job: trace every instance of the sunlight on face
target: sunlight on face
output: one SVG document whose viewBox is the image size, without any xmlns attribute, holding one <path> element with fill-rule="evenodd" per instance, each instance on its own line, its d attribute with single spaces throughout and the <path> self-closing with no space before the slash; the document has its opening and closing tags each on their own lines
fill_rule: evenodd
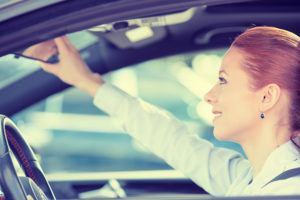
<svg viewBox="0 0 300 200">
<path fill-rule="evenodd" d="M 216 116 L 213 120 L 215 137 L 221 140 L 225 140 L 234 141 L 239 143 L 247 137 L 246 132 L 255 127 L 255 125 L 259 119 L 259 111 L 256 102 L 258 102 L 256 93 L 249 89 L 249 77 L 242 69 L 243 54 L 237 48 L 230 48 L 224 56 L 219 73 L 219 80 L 215 85 L 205 96 L 205 101 L 212 105 L 212 110 Z"/>
</svg>

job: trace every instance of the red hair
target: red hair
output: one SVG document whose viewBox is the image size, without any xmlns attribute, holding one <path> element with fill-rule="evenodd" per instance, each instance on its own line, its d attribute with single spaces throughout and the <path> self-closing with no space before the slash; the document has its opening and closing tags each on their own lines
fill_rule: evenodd
<svg viewBox="0 0 300 200">
<path fill-rule="evenodd" d="M 243 69 L 251 78 L 251 84 L 255 89 L 259 89 L 271 83 L 275 83 L 281 88 L 285 89 L 290 95 L 289 116 L 290 126 L 291 132 L 296 132 L 300 131 L 300 39 L 297 35 L 285 30 L 273 27 L 253 27 L 237 37 L 232 44 L 233 47 L 236 47 L 240 50 L 245 53 L 245 57 Z M 295 135 L 290 136 L 294 137 Z"/>
</svg>

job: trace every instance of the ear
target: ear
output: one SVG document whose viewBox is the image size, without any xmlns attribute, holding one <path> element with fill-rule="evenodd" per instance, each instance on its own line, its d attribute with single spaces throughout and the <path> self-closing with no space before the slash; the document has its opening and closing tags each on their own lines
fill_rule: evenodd
<svg viewBox="0 0 300 200">
<path fill-rule="evenodd" d="M 264 87 L 261 94 L 260 95 L 260 110 L 261 112 L 265 112 L 265 111 L 270 109 L 274 106 L 275 106 L 279 99 L 281 94 L 281 89 L 277 84 L 273 84 L 273 83 Z"/>
</svg>

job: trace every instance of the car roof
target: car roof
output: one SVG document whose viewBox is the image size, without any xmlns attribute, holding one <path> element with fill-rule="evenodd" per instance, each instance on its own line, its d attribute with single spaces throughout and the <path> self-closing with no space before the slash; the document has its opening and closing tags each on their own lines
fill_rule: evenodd
<svg viewBox="0 0 300 200">
<path fill-rule="evenodd" d="M 11 0 L 9 1 L 0 1 L 0 22 L 2 22 L 4 21 L 26 13 L 34 11 L 48 6 L 53 5 L 59 2 L 66 1 L 64 0 L 45 0 L 41 1 L 31 0 Z"/>
<path fill-rule="evenodd" d="M 92 70 L 101 74 L 151 59 L 183 53 L 223 47 L 228 47 L 235 37 L 246 29 L 255 25 L 267 25 L 286 29 L 298 34 L 300 33 L 300 24 L 295 22 L 300 21 L 300 10 L 299 1 L 291 0 L 285 1 L 281 0 L 267 1 L 212 0 L 208 1 L 202 0 L 167 0 L 163 1 L 151 0 L 146 1 L 132 0 L 106 1 L 87 0 L 83 1 L 63 1 L 11 18 L 0 23 L 0 55 L 5 55 L 21 48 L 58 36 L 92 27 L 101 24 L 111 25 L 111 23 L 150 17 L 157 17 L 186 12 L 191 8 L 196 6 L 192 17 L 185 22 L 151 27 L 155 30 L 167 31 L 167 36 L 158 42 L 136 48 L 118 48 L 118 43 L 114 43 L 114 37 L 109 39 L 107 33 L 97 33 L 100 43 L 82 51 L 94 52 L 93 48 L 105 53 L 94 54 L 87 62 Z M 0 103 L 0 112 L 9 116 L 36 102 L 64 89 L 70 86 L 63 83 L 57 78 L 40 70 L 38 70 L 0 90 L 0 96 L 4 97 Z M 120 31 L 115 31 L 117 37 L 124 33 Z"/>
<path fill-rule="evenodd" d="M 63 1 L 57 2 L 57 0 L 53 4 L 49 4 L 48 6 L 41 4 L 39 9 L 35 8 L 38 6 L 32 6 L 31 11 L 28 7 L 26 12 L 10 12 L 14 8 L 18 9 L 24 4 L 24 8 L 27 1 L 21 1 L 20 5 L 17 3 L 4 9 L 1 14 L 6 16 L 6 20 L 3 16 L 4 20 L 0 21 L 0 28 L 1 34 L 0 43 L 0 56 L 20 48 L 27 46 L 58 36 L 88 28 L 99 24 L 103 24 L 124 19 L 129 19 L 143 17 L 149 15 L 161 15 L 167 13 L 181 11 L 195 6 L 208 5 L 218 5 L 231 4 L 234 2 L 250 2 L 258 0 L 187 0 L 183 2 L 180 0 L 149 0 L 145 1 L 131 0 L 104 0 L 106 1 L 91 0 L 79 1 L 81 0 Z M 16 13 L 13 15 L 8 13 Z"/>
</svg>

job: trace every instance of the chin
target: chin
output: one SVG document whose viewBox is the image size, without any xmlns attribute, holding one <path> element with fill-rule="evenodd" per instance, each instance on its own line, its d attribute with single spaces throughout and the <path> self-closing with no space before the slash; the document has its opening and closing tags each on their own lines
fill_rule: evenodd
<svg viewBox="0 0 300 200">
<path fill-rule="evenodd" d="M 224 133 L 221 133 L 223 132 L 216 130 L 215 127 L 213 133 L 215 138 L 219 140 L 224 140 Z"/>
<path fill-rule="evenodd" d="M 219 140 L 226 141 L 232 141 L 232 137 L 231 139 L 229 132 L 228 134 L 228 131 L 223 130 L 219 130 L 215 128 L 214 127 L 213 133 L 215 138 Z"/>
</svg>

